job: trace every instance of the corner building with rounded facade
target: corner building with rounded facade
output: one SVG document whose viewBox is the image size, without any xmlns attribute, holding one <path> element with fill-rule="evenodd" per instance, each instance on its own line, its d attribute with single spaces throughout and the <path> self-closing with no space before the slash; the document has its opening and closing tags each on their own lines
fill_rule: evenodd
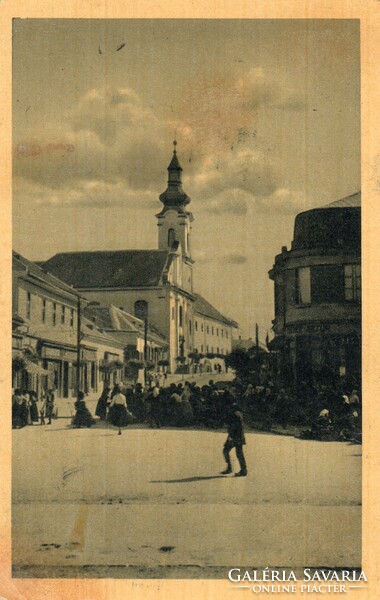
<svg viewBox="0 0 380 600">
<path fill-rule="evenodd" d="M 323 383 L 328 384 L 343 382 L 353 386 L 360 385 L 361 375 L 361 194 L 357 193 L 322 207 L 300 213 L 295 219 L 294 236 L 290 251 L 283 247 L 281 254 L 277 255 L 269 276 L 274 281 L 275 315 L 273 322 L 274 340 L 271 347 L 278 352 L 279 369 L 284 383 L 309 384 Z"/>
</svg>

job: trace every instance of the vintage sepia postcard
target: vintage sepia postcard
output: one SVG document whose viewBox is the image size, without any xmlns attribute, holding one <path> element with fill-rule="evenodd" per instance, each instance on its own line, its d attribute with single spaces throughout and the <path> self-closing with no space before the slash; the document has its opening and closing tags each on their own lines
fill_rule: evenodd
<svg viewBox="0 0 380 600">
<path fill-rule="evenodd" d="M 368 598 L 378 597 L 377 405 L 377 311 L 376 278 L 379 177 L 377 118 L 380 86 L 377 72 L 380 6 L 376 1 L 344 3 L 294 2 L 285 7 L 277 3 L 203 7 L 144 5 L 61 8 L 42 2 L 0 6 L 5 72 L 2 86 L 4 147 L 2 179 L 6 198 L 3 221 L 1 302 L 3 330 L 2 383 L 2 519 L 0 596 L 8 600 L 54 598 L 194 597 L 332 594 Z"/>
</svg>

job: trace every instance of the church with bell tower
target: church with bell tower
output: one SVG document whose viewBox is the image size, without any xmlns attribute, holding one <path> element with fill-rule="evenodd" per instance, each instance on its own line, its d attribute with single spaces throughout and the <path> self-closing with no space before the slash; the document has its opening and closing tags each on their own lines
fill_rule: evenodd
<svg viewBox="0 0 380 600">
<path fill-rule="evenodd" d="M 168 167 L 168 184 L 167 189 L 158 197 L 163 205 L 161 212 L 156 215 L 158 222 L 158 246 L 159 250 L 171 250 L 176 244 L 179 248 L 182 259 L 182 285 L 189 292 L 193 292 L 193 282 L 192 269 L 193 261 L 191 257 L 191 225 L 194 220 L 193 214 L 186 209 L 191 200 L 189 196 L 183 191 L 182 184 L 182 168 L 178 160 L 176 148 L 178 142 L 174 141 L 173 157 Z"/>
<path fill-rule="evenodd" d="M 191 200 L 182 187 L 182 169 L 177 154 L 177 142 L 173 141 L 173 155 L 168 168 L 167 188 L 159 197 L 163 209 L 156 215 L 158 228 L 158 248 L 151 250 L 105 250 L 59 253 L 43 263 L 42 268 L 72 286 L 91 301 L 95 301 L 102 307 L 116 307 L 137 318 L 142 319 L 166 338 L 167 344 L 165 355 L 168 359 L 170 372 L 175 372 L 179 366 L 189 363 L 189 354 L 196 352 L 204 354 L 226 354 L 231 350 L 232 330 L 237 328 L 237 324 L 224 316 L 193 290 L 193 260 L 191 254 L 191 230 L 194 219 L 188 208 Z"/>
</svg>

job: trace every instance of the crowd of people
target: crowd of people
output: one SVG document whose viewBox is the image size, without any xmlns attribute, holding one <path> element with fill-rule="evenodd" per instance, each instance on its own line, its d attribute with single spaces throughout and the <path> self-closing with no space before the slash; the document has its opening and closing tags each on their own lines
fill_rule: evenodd
<svg viewBox="0 0 380 600">
<path fill-rule="evenodd" d="M 55 404 L 55 396 L 52 389 L 44 390 L 40 399 L 38 397 L 36 392 L 32 390 L 27 390 L 15 389 L 12 398 L 12 428 L 19 429 L 28 425 L 39 424 L 52 424 L 52 418 L 57 416 Z"/>
<path fill-rule="evenodd" d="M 106 421 L 117 427 L 120 435 L 123 428 L 132 423 L 147 424 L 151 427 L 172 426 L 178 427 L 199 426 L 214 429 L 222 428 L 226 422 L 226 412 L 233 396 L 244 417 L 244 421 L 251 429 L 270 431 L 277 427 L 298 429 L 302 438 L 361 440 L 361 403 L 356 388 L 350 391 L 335 389 L 329 385 L 316 388 L 301 385 L 295 390 L 289 390 L 270 384 L 266 386 L 256 386 L 235 380 L 229 383 L 210 380 L 207 385 L 199 386 L 195 382 L 173 383 L 166 387 L 160 386 L 158 381 L 153 381 L 144 388 L 140 383 L 133 386 L 120 383 L 105 387 L 96 405 L 95 416 L 101 421 Z M 39 401 L 34 391 L 15 390 L 12 399 L 12 427 L 19 428 L 32 424 L 50 424 L 56 413 L 54 390 L 46 390 Z M 97 422 L 86 405 L 84 393 L 79 392 L 72 423 L 73 427 L 91 427 Z"/>
<path fill-rule="evenodd" d="M 358 441 L 361 439 L 361 404 L 357 388 L 349 390 L 326 385 L 315 387 L 302 384 L 293 389 L 277 388 L 274 384 L 266 387 L 248 384 L 245 389 L 241 389 L 241 404 L 246 422 L 255 429 L 269 430 L 275 426 L 279 426 L 285 428 L 289 426 L 300 429 L 302 437 L 313 439 L 334 439 L 339 440 L 354 439 Z"/>
<path fill-rule="evenodd" d="M 198 424 L 213 427 L 223 426 L 223 407 L 226 391 L 218 390 L 211 380 L 209 384 L 201 388 L 194 383 L 172 383 L 167 387 L 159 387 L 155 381 L 144 389 L 140 383 L 133 387 L 116 384 L 113 389 L 106 387 L 100 397 L 96 407 L 95 414 L 101 420 L 110 422 L 115 425 L 134 422 L 141 423 L 147 423 L 152 427 L 158 428 L 162 425 L 167 425 L 181 427 Z M 120 393 L 125 399 L 125 406 L 120 397 Z"/>
</svg>

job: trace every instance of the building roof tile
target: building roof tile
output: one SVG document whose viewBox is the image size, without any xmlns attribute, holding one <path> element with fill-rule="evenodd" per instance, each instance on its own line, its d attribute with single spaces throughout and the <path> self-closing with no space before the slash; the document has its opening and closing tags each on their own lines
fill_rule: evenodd
<svg viewBox="0 0 380 600">
<path fill-rule="evenodd" d="M 167 250 L 120 250 L 118 251 L 94 251 L 61 253 L 57 254 L 44 263 L 43 268 L 70 284 L 79 289 L 104 288 L 147 287 L 160 285 L 162 274 L 167 262 L 168 254 Z"/>
<path fill-rule="evenodd" d="M 105 307 L 99 306 L 90 306 L 84 310 L 89 317 L 99 327 L 108 331 L 114 331 L 135 332 L 143 337 L 144 333 L 145 325 L 143 320 L 128 313 L 124 310 L 113 305 Z M 164 343 L 168 342 L 165 337 L 154 325 L 149 322 L 148 325 L 148 338 L 153 337 L 158 338 Z"/>
<path fill-rule="evenodd" d="M 13 251 L 12 262 L 12 268 L 16 271 L 24 271 L 26 276 L 28 276 L 40 281 L 41 283 L 54 288 L 59 291 L 69 294 L 75 297 L 79 296 L 78 292 L 65 282 L 54 274 L 46 271 L 44 267 L 37 264 L 25 258 L 15 251 Z"/>
<path fill-rule="evenodd" d="M 213 306 L 205 299 L 200 295 L 196 294 L 195 306 L 194 307 L 195 311 L 205 316 L 210 318 L 221 322 L 234 327 L 238 327 L 238 324 L 234 321 L 228 318 L 223 315 Z"/>
</svg>

